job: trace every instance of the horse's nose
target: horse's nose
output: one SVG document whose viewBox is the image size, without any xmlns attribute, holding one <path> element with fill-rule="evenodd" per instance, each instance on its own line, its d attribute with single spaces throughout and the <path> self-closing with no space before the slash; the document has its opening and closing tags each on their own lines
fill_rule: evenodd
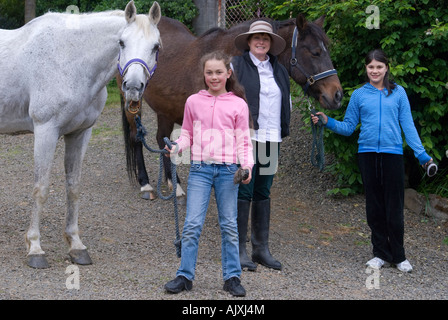
<svg viewBox="0 0 448 320">
<path fill-rule="evenodd" d="M 136 99 L 131 99 L 134 100 L 139 100 L 140 96 L 143 94 L 144 88 L 144 84 L 141 82 L 131 82 L 123 81 L 122 87 L 122 91 L 132 96 L 139 97 Z"/>
<path fill-rule="evenodd" d="M 338 104 L 342 101 L 343 95 L 342 91 L 340 90 L 336 91 L 336 92 L 334 96 L 334 101 Z"/>
<path fill-rule="evenodd" d="M 144 87 L 144 83 L 140 82 L 133 82 L 123 81 L 122 87 L 123 91 L 136 90 L 142 92 Z"/>
</svg>

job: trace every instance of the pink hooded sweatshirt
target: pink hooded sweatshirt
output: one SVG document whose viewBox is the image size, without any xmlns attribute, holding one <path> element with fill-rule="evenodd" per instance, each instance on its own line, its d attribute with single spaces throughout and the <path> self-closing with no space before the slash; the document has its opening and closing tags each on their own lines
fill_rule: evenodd
<svg viewBox="0 0 448 320">
<path fill-rule="evenodd" d="M 183 122 L 180 137 L 176 141 L 180 152 L 191 146 L 191 160 L 196 161 L 202 161 L 218 163 L 237 163 L 244 167 L 252 168 L 254 164 L 253 153 L 253 148 L 250 136 L 249 121 L 249 109 L 246 102 L 232 92 L 228 92 L 217 96 L 210 95 L 207 90 L 202 90 L 197 93 L 190 96 L 187 100 L 185 106 Z"/>
</svg>

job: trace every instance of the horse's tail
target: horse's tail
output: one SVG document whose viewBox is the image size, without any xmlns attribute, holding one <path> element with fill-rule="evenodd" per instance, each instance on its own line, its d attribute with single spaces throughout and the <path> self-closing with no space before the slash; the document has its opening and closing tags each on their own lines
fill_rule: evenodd
<svg viewBox="0 0 448 320">
<path fill-rule="evenodd" d="M 131 184 L 138 182 L 137 166 L 136 153 L 135 153 L 137 141 L 136 140 L 136 127 L 131 125 L 126 114 L 125 107 L 125 103 L 124 99 L 122 95 L 120 95 L 121 102 L 122 118 L 122 125 L 124 142 L 126 157 L 126 165 L 129 181 L 130 179 Z"/>
</svg>

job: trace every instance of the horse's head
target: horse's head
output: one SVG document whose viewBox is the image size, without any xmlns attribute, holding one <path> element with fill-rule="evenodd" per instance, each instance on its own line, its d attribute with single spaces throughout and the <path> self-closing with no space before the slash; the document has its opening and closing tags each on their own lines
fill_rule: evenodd
<svg viewBox="0 0 448 320">
<path fill-rule="evenodd" d="M 118 68 L 122 77 L 122 89 L 126 103 L 126 109 L 132 113 L 137 113 L 140 108 L 142 96 L 145 89 L 157 66 L 158 51 L 161 44 L 160 34 L 157 25 L 161 17 L 161 10 L 159 5 L 156 1 L 152 6 L 148 15 L 137 15 L 137 11 L 133 1 L 130 1 L 126 7 L 125 12 L 125 16 L 127 23 L 119 41 L 120 49 Z"/>
<path fill-rule="evenodd" d="M 290 48 L 284 51 L 281 58 L 285 59 L 289 59 L 289 71 L 290 75 L 297 83 L 301 84 L 305 92 L 318 100 L 321 106 L 326 109 L 336 109 L 340 107 L 343 95 L 341 85 L 331 60 L 328 48 L 329 40 L 323 29 L 324 16 L 313 22 L 307 21 L 303 15 L 299 14 L 296 19 L 296 27 L 292 36 L 289 37 L 292 41 Z"/>
</svg>

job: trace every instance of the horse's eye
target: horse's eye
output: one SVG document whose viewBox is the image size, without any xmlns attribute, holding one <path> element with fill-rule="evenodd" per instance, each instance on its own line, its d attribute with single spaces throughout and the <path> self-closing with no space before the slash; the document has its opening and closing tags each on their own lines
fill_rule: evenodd
<svg viewBox="0 0 448 320">
<path fill-rule="evenodd" d="M 119 43 L 120 47 L 124 49 L 125 45 L 123 41 L 121 40 L 119 40 Z"/>
<path fill-rule="evenodd" d="M 159 50 L 160 48 L 160 44 L 158 43 L 154 45 L 153 52 L 155 52 Z"/>
<path fill-rule="evenodd" d="M 320 49 L 316 49 L 318 50 L 310 51 L 313 56 L 315 57 L 319 57 L 321 55 L 321 51 Z"/>
</svg>

